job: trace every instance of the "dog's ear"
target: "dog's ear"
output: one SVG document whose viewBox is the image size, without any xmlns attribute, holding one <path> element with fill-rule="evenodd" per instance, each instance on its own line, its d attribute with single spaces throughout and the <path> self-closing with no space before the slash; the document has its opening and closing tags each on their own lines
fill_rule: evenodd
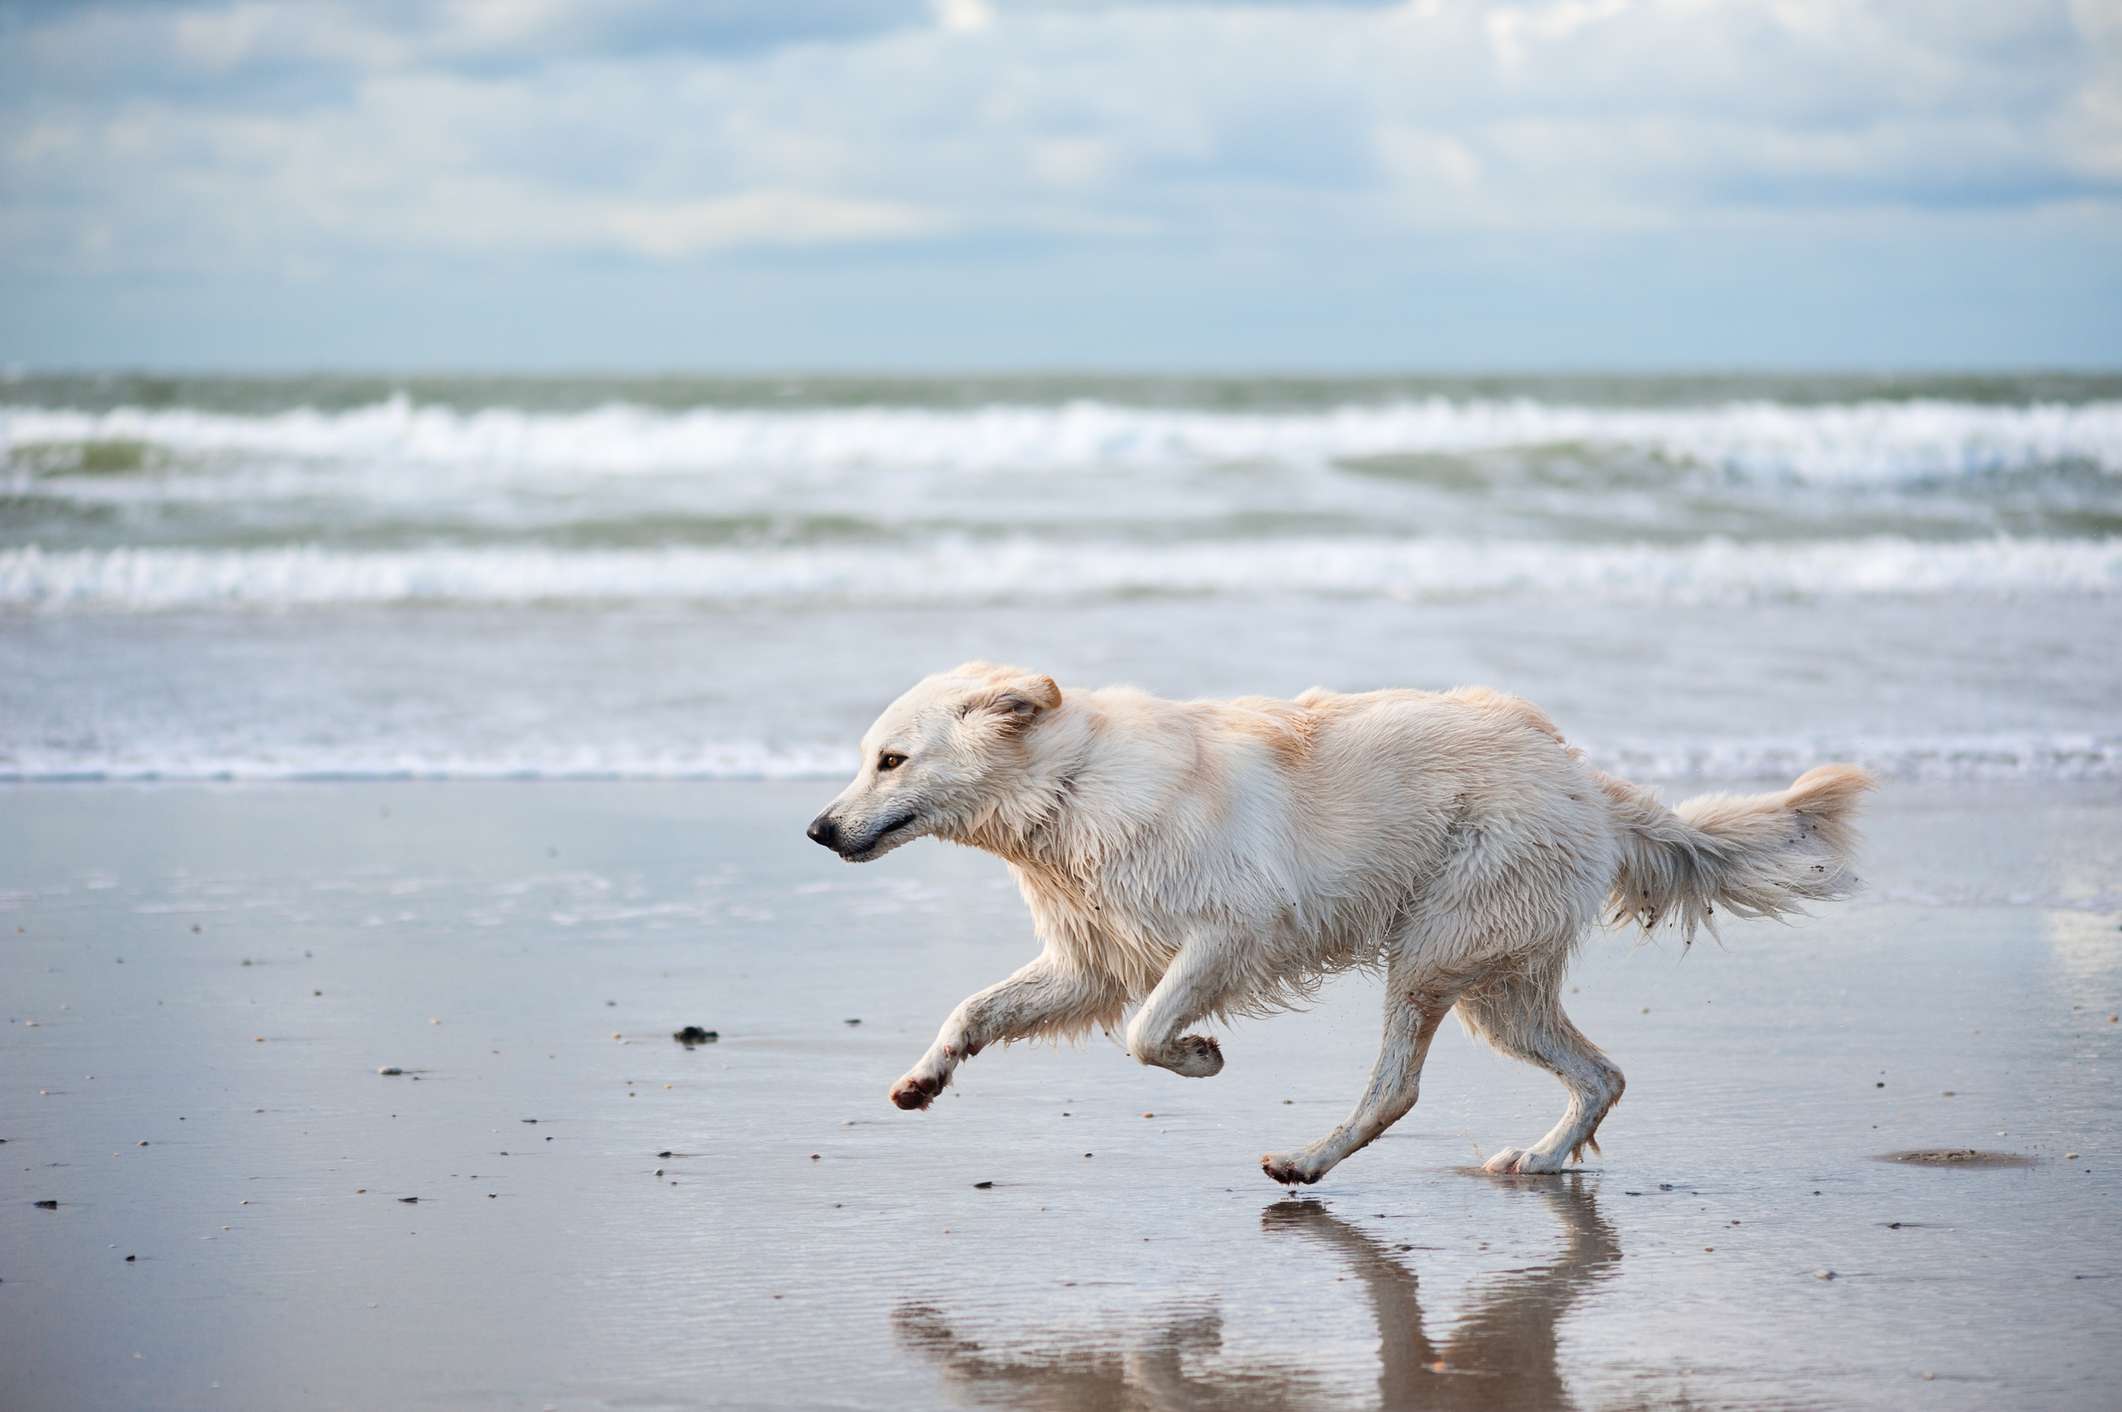
<svg viewBox="0 0 2122 1412">
<path fill-rule="evenodd" d="M 1009 729 L 1022 729 L 1029 726 L 1043 712 L 1050 711 L 1061 705 L 1062 693 L 1051 676 L 1025 674 L 1001 676 L 981 687 L 970 696 L 960 712 L 961 718 L 970 719 L 976 717 L 998 718 Z"/>
</svg>

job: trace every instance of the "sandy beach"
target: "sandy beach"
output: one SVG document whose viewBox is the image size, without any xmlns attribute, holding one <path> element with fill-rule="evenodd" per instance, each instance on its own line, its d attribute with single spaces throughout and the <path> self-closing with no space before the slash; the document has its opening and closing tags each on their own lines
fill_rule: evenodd
<svg viewBox="0 0 2122 1412">
<path fill-rule="evenodd" d="M 11 1409 L 365 1407 L 2094 1407 L 2122 1375 L 2121 1226 L 2122 815 L 2108 786 L 1894 786 L 1871 814 L 1868 895 L 1797 928 L 1732 926 L 1722 948 L 1596 939 L 1579 965 L 1571 1011 L 1630 1076 L 1598 1160 L 1564 1179 L 1488 1179 L 1472 1170 L 1482 1153 L 1542 1131 L 1560 1104 L 1551 1082 L 1447 1032 L 1431 1059 L 1421 1106 L 1391 1136 L 1294 1200 L 1259 1176 L 1257 1154 L 1330 1127 L 1358 1090 L 1374 1038 L 1375 983 L 1349 977 L 1311 1013 L 1233 1027 L 1224 1075 L 1202 1083 L 1136 1067 L 1109 1043 L 982 1055 L 930 1114 L 898 1114 L 883 1096 L 955 1001 L 1029 953 L 1028 924 L 998 862 L 928 843 L 861 870 L 836 863 L 800 838 L 824 787 L 811 783 L 19 784 L 0 808 L 0 909 L 6 932 L 0 1398 Z M 2013 1160 L 1909 1163 L 1887 1154 L 1970 1150 Z M 718 1037 L 689 1049 L 670 1036 L 691 1023 Z"/>
</svg>

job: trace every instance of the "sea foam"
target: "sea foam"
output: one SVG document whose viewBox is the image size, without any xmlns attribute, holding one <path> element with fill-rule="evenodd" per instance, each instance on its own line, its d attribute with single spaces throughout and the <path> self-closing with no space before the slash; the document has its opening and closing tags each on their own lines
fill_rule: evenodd
<svg viewBox="0 0 2122 1412">
<path fill-rule="evenodd" d="M 854 770 L 857 756 L 844 742 L 795 744 L 736 739 L 685 744 L 617 741 L 484 752 L 404 745 L 295 746 L 234 752 L 170 743 L 113 751 L 64 751 L 32 748 L 0 752 L 0 780 L 348 780 L 422 778 L 476 780 L 537 779 L 685 780 L 690 779 L 839 780 Z M 1801 736 L 1582 742 L 1588 758 L 1599 767 L 1643 783 L 1785 782 L 1824 760 L 1853 761 L 1889 780 L 1918 782 L 2103 782 L 2122 779 L 2122 735 L 1999 733 L 1871 737 Z"/>
<path fill-rule="evenodd" d="M 229 457 L 392 463 L 520 472 L 555 470 L 630 473 L 756 468 L 917 466 L 967 469 L 1217 465 L 1263 461 L 1318 463 L 1357 458 L 1567 445 L 1619 448 L 1738 475 L 1824 482 L 1893 481 L 1994 474 L 2065 464 L 2122 474 L 2122 402 L 1995 404 L 1933 400 L 1885 400 L 1802 406 L 1756 401 L 1699 407 L 1627 408 L 1577 406 L 1526 399 L 1420 399 L 1301 410 L 1206 411 L 1084 401 L 971 408 L 885 407 L 660 410 L 617 404 L 587 411 L 460 410 L 398 398 L 344 411 L 293 410 L 261 416 L 129 407 L 100 412 L 22 406 L 0 407 L 0 460 L 14 470 L 65 464 L 49 449 L 128 441 L 178 461 Z"/>
<path fill-rule="evenodd" d="M 0 550 L 0 606 L 45 612 L 269 609 L 301 606 L 448 603 L 947 604 L 1087 601 L 1134 595 L 1252 595 L 1279 592 L 1418 600 L 1518 594 L 1587 596 L 1642 602 L 1961 594 L 2109 594 L 2122 589 L 2122 538 L 1929 541 L 1877 536 L 1844 540 L 1591 544 L 1342 538 L 1181 542 L 1155 548 L 1114 541 L 942 538 L 917 544 L 583 550 L 530 547 L 452 547 L 364 552 L 308 547 L 214 550 L 163 548 Z"/>
</svg>

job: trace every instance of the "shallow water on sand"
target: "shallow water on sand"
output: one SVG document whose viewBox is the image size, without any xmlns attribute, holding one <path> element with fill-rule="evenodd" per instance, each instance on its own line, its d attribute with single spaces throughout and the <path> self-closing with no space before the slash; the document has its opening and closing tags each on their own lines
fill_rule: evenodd
<svg viewBox="0 0 2122 1412">
<path fill-rule="evenodd" d="M 1235 1026 L 1213 1083 L 1137 1068 L 1109 1044 L 984 1054 L 930 1114 L 898 1114 L 883 1096 L 955 1001 L 1028 954 L 1028 927 L 999 863 L 928 843 L 851 870 L 801 841 L 816 784 L 448 784 L 16 787 L 0 810 L 0 925 L 7 1027 L 0 1029 L 0 1403 L 12 1409 L 553 1406 L 1442 1407 L 2078 1407 L 2104 1403 L 2122 1372 L 2122 1179 L 2122 808 L 2091 787 L 1896 789 L 1872 813 L 1869 895 L 1794 929 L 1734 925 L 1723 948 L 1591 942 L 1569 1008 L 1631 1078 L 1596 1161 L 1566 1178 L 1494 1180 L 1472 1170 L 1482 1153 L 1544 1132 L 1561 1104 L 1553 1082 L 1451 1035 L 1438 1043 L 1415 1114 L 1295 1200 L 1258 1175 L 1257 1153 L 1318 1135 L 1357 1094 L 1375 1035 L 1375 987 L 1353 977 L 1309 1014 Z M 1899 1165 L 1883 1153 L 1969 1147 L 2033 1159 L 2019 1167 Z M 669 1036 L 691 1022 L 721 1037 L 688 1051 Z"/>
</svg>

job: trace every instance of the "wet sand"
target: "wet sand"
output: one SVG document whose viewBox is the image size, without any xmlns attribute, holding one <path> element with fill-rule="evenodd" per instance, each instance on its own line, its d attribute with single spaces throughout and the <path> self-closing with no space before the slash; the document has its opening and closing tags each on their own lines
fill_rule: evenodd
<svg viewBox="0 0 2122 1412">
<path fill-rule="evenodd" d="M 1028 926 L 1000 863 L 928 843 L 854 870 L 802 841 L 819 784 L 26 785 L 1 793 L 0 1404 L 12 1409 L 374 1407 L 2089 1407 L 2109 1404 L 2122 1362 L 2122 810 L 2108 790 L 1895 787 L 1871 814 L 1870 894 L 1798 928 L 1732 926 L 1724 946 L 1592 942 L 1570 1008 L 1631 1079 L 1596 1160 L 1566 1178 L 1491 1179 L 1471 1170 L 1484 1152 L 1541 1134 L 1561 1108 L 1553 1083 L 1448 1031 L 1432 1055 L 1420 1108 L 1391 1135 L 1294 1200 L 1260 1176 L 1257 1154 L 1323 1133 L 1358 1093 L 1375 1036 L 1375 983 L 1351 977 L 1311 1013 L 1233 1027 L 1223 1076 L 1204 1083 L 1136 1067 L 1109 1043 L 984 1054 L 930 1114 L 899 1114 L 884 1097 L 954 1001 L 1029 954 Z M 1887 1160 L 1973 1150 L 2019 1162 Z M 670 1035 L 690 1023 L 720 1037 L 687 1049 Z"/>
</svg>

